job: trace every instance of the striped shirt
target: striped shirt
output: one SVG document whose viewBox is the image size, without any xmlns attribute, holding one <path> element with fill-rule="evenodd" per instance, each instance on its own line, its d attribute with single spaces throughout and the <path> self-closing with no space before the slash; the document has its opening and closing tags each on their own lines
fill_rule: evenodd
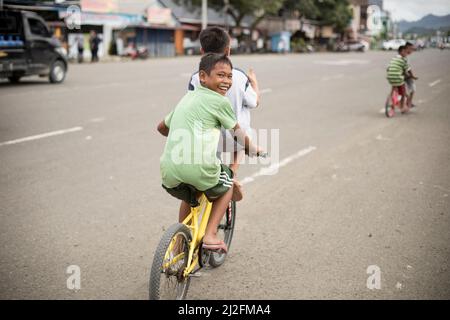
<svg viewBox="0 0 450 320">
<path fill-rule="evenodd" d="M 408 63 L 406 58 L 401 56 L 402 55 L 397 55 L 396 57 L 392 58 L 387 69 L 387 79 L 389 83 L 393 86 L 402 86 L 405 82 L 405 73 L 411 69 Z"/>
</svg>

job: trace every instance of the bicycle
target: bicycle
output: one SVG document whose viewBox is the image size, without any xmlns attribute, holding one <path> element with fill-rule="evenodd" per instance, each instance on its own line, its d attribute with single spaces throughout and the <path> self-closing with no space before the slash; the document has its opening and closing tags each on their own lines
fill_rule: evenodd
<svg viewBox="0 0 450 320">
<path fill-rule="evenodd" d="M 204 193 L 201 193 L 197 206 L 191 207 L 191 211 L 182 223 L 176 223 L 169 227 L 162 237 L 156 250 L 154 256 L 150 274 L 149 287 L 149 300 L 156 300 L 168 299 L 185 300 L 190 283 L 192 277 L 197 277 L 199 270 L 209 265 L 214 268 L 221 266 L 224 263 L 230 247 L 234 231 L 236 216 L 236 201 L 230 201 L 223 217 L 218 226 L 218 230 L 217 234 L 224 242 L 228 248 L 228 252 L 219 252 L 210 250 L 203 248 L 203 239 L 212 209 L 212 202 L 210 202 Z M 259 153 L 255 155 L 266 159 L 268 153 Z M 198 191 L 192 186 L 188 186 L 195 195 Z"/>
<path fill-rule="evenodd" d="M 390 118 L 394 116 L 395 114 L 395 108 L 397 108 L 401 110 L 401 102 L 402 96 L 399 92 L 399 91 L 398 87 L 394 87 L 391 91 L 387 98 L 385 105 L 385 113 L 386 117 Z M 411 108 L 415 107 L 414 105 L 408 106 L 410 103 L 411 96 L 414 91 L 411 93 L 410 89 L 407 87 L 405 88 L 406 92 L 406 110 L 404 111 L 400 111 L 403 113 L 407 113 Z M 419 78 L 415 77 L 414 80 L 418 79 Z"/>
<path fill-rule="evenodd" d="M 394 116 L 395 114 L 395 108 L 401 109 L 400 103 L 402 98 L 403 97 L 399 94 L 397 86 L 391 90 L 391 92 L 388 96 L 385 105 L 385 113 L 386 117 L 390 118 Z"/>
<path fill-rule="evenodd" d="M 173 224 L 164 234 L 155 252 L 150 275 L 149 290 L 149 299 L 153 300 L 168 299 L 182 300 L 186 297 L 191 278 L 197 276 L 196 274 L 199 270 L 208 265 L 215 267 L 221 266 L 225 261 L 227 253 L 207 250 L 202 247 L 202 241 L 211 212 L 212 204 L 202 192 L 199 201 L 199 205 L 195 207 L 191 207 L 191 211 L 182 223 Z M 236 213 L 236 202 L 230 201 L 227 209 L 218 227 L 218 235 L 225 243 L 229 250 L 233 235 Z"/>
</svg>

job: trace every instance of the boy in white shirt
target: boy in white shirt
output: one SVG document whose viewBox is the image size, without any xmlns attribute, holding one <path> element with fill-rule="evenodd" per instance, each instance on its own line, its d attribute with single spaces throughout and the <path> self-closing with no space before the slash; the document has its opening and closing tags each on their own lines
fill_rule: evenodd
<svg viewBox="0 0 450 320">
<path fill-rule="evenodd" d="M 237 68 L 233 68 L 232 73 L 233 83 L 226 95 L 230 101 L 232 106 L 238 123 L 246 135 L 251 136 L 250 115 L 250 109 L 255 108 L 259 105 L 259 89 L 255 74 L 251 68 L 247 74 L 243 71 Z M 229 56 L 231 50 L 230 45 L 231 39 L 226 31 L 218 27 L 210 27 L 203 30 L 200 34 L 201 54 L 212 53 L 223 53 Z M 230 167 L 236 177 L 240 162 L 245 154 L 244 147 L 235 141 L 229 132 L 222 129 L 221 138 L 218 149 L 219 152 L 228 152 L 233 151 L 233 160 Z M 191 77 L 188 89 L 193 90 L 200 85 L 198 72 Z M 233 198 L 238 201 L 242 199 L 242 191 L 241 186 L 236 179 Z"/>
</svg>

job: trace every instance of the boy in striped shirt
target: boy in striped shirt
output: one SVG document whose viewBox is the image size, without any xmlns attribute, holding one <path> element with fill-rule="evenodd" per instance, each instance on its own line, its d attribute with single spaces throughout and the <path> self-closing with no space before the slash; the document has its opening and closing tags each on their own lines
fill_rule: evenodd
<svg viewBox="0 0 450 320">
<path fill-rule="evenodd" d="M 398 54 L 396 57 L 392 58 L 387 69 L 387 79 L 392 87 L 391 95 L 395 89 L 398 91 L 399 95 L 401 95 L 400 109 L 403 114 L 409 111 L 409 109 L 406 103 L 406 99 L 405 76 L 411 69 L 407 61 L 406 57 L 408 54 L 408 49 L 404 46 L 400 46 L 398 50 Z"/>
</svg>

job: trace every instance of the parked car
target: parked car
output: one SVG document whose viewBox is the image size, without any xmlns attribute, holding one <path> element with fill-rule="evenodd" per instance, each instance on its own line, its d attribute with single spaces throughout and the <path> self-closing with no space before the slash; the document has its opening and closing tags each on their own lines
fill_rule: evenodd
<svg viewBox="0 0 450 320">
<path fill-rule="evenodd" d="M 450 49 L 450 42 L 441 42 L 438 44 L 438 48 L 442 50 L 445 49 Z"/>
<path fill-rule="evenodd" d="M 43 19 L 35 13 L 26 11 L 7 10 L 3 10 L 0 16 L 0 78 L 8 78 L 12 83 L 19 82 L 22 77 L 34 75 L 48 76 L 50 83 L 60 83 L 64 81 L 68 69 L 68 65 L 66 55 L 66 51 L 58 40 L 52 37 Z"/>
<path fill-rule="evenodd" d="M 339 43 L 337 47 L 337 51 L 344 52 L 354 51 L 361 52 L 365 52 L 370 49 L 369 48 L 369 44 L 367 41 L 361 40 L 351 40 L 347 41 L 343 41 Z"/>
<path fill-rule="evenodd" d="M 382 48 L 385 50 L 398 50 L 399 47 L 406 44 L 406 41 L 402 39 L 391 39 L 393 40 L 384 41 L 382 45 Z"/>
<path fill-rule="evenodd" d="M 183 44 L 184 48 L 184 51 L 185 55 L 197 55 L 201 54 L 200 49 L 201 47 L 200 42 L 198 39 L 194 41 L 193 41 L 189 38 L 184 38 Z"/>
</svg>

